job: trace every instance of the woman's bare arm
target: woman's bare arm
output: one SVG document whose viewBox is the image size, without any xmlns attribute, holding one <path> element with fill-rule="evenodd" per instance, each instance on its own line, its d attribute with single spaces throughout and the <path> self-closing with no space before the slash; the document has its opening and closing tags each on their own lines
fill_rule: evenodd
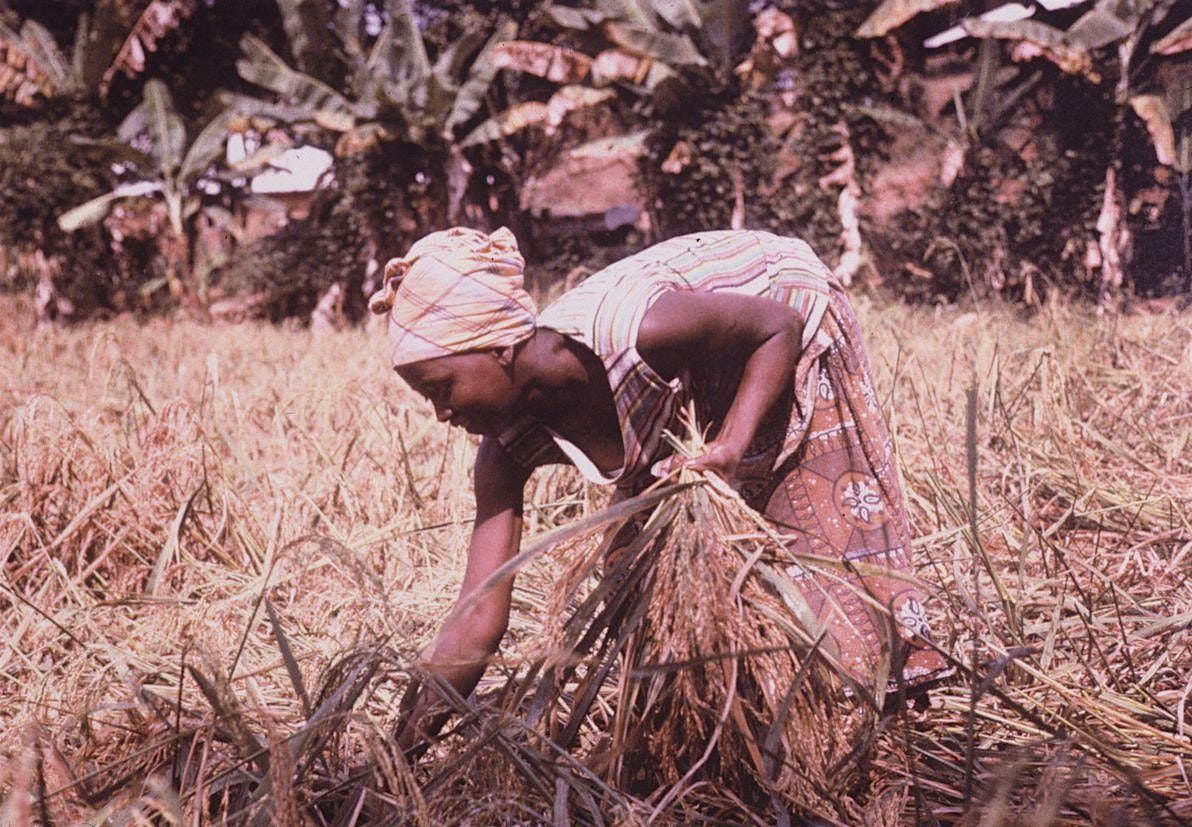
<svg viewBox="0 0 1192 827">
<path fill-rule="evenodd" d="M 477 510 L 464 577 L 455 608 L 444 623 L 424 664 L 434 679 L 446 682 L 462 695 L 467 696 L 479 681 L 507 629 L 513 583 L 512 575 L 472 601 L 474 592 L 489 576 L 518 552 L 522 525 L 523 491 L 527 473 L 513 462 L 495 439 L 485 438 L 481 443 L 475 464 L 474 481 Z M 424 687 L 398 733 L 398 744 L 404 751 L 436 732 L 445 720 L 446 713 L 431 711 L 438 695 Z"/>
<path fill-rule="evenodd" d="M 769 298 L 727 293 L 676 291 L 661 296 L 648 310 L 639 329 L 637 348 L 650 365 L 667 378 L 678 375 L 685 368 L 717 358 L 717 353 L 747 353 L 736 394 L 716 439 L 709 443 L 707 453 L 689 463 L 694 468 L 712 470 L 730 479 L 764 417 L 788 386 L 801 350 L 803 320 L 791 307 Z"/>
</svg>

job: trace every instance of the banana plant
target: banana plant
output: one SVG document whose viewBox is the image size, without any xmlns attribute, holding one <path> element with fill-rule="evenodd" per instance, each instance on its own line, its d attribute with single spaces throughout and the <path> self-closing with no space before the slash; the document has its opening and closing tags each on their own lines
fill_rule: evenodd
<svg viewBox="0 0 1192 827">
<path fill-rule="evenodd" d="M 1117 106 L 1131 108 L 1148 130 L 1158 164 L 1171 168 L 1178 177 L 1183 205 L 1184 269 L 1192 275 L 1192 188 L 1188 183 L 1192 158 L 1192 74 L 1182 57 L 1161 65 L 1165 60 L 1192 50 L 1192 21 L 1177 19 L 1183 6 L 1174 0 L 1016 0 L 991 9 L 978 16 L 961 18 L 955 26 L 924 41 L 929 50 L 971 38 L 980 41 L 974 88 L 968 104 L 966 140 L 969 145 L 997 132 L 1046 76 L 1035 61 L 1042 58 L 1064 73 L 1098 85 L 1113 77 Z M 1118 249 L 1129 243 L 1116 167 L 1118 158 L 1106 170 L 1103 205 L 1097 224 L 1099 254 L 1089 259 L 1101 261 L 1102 301 L 1108 301 L 1114 289 L 1122 284 L 1124 274 Z M 956 0 L 884 0 L 854 34 L 863 38 L 880 37 L 898 28 L 917 15 L 950 5 Z M 1004 50 L 1015 63 L 1034 63 L 999 88 L 997 77 Z M 1064 28 L 1039 17 L 1087 3 L 1089 7 Z"/>
<path fill-rule="evenodd" d="M 1064 29 L 1034 18 L 1037 10 L 1035 5 L 1011 2 L 975 17 L 963 18 L 950 30 L 927 40 L 925 45 L 934 48 L 969 37 L 991 44 L 1002 42 L 1009 45 L 1012 57 L 1017 63 L 1043 57 L 1067 74 L 1082 76 L 1091 83 L 1101 83 L 1106 76 L 1117 76 L 1115 91 L 1119 104 L 1132 104 L 1154 133 L 1164 118 L 1174 121 L 1183 115 L 1183 110 L 1171 112 L 1165 107 L 1180 96 L 1161 91 L 1157 101 L 1145 99 L 1141 107 L 1133 103 L 1140 92 L 1132 85 L 1144 63 L 1160 56 L 1171 56 L 1192 48 L 1192 28 L 1186 19 L 1160 38 L 1156 38 L 1180 6 L 1172 0 L 1095 0 L 1091 7 Z M 906 23 L 917 14 L 942 8 L 956 0 L 884 0 L 855 33 L 858 38 L 880 37 Z M 1065 9 L 1088 0 L 1038 0 L 1044 10 Z M 1022 88 L 1008 91 L 1006 97 L 1011 103 L 1020 99 Z M 983 55 L 996 62 L 998 51 L 984 48 Z M 974 114 L 981 115 L 986 107 L 979 101 L 973 104 Z M 1139 46 L 1153 40 L 1149 49 L 1139 54 Z M 1156 143 L 1157 152 L 1162 155 L 1165 147 Z"/>
<path fill-rule="evenodd" d="M 198 6 L 197 0 L 151 0 L 135 17 L 130 26 L 121 26 L 123 0 L 100 0 L 92 15 L 80 14 L 70 54 L 63 51 L 46 28 L 34 20 L 26 19 L 17 31 L 0 21 L 0 95 L 24 107 L 35 106 L 39 100 L 71 95 L 105 97 L 116 74 L 135 76 L 144 70 L 146 54 L 155 50 L 159 40 L 179 26 Z"/>
<path fill-rule="evenodd" d="M 78 93 L 98 84 L 104 68 L 96 69 L 95 61 L 91 57 L 96 51 L 87 49 L 89 18 L 84 14 L 80 19 L 72 55 L 68 56 L 59 48 L 53 37 L 45 27 L 33 20 L 24 20 L 18 32 L 0 21 L 0 95 L 24 107 L 32 107 L 39 100 Z"/>
<path fill-rule="evenodd" d="M 290 65 L 253 34 L 241 39 L 242 58 L 236 63 L 240 77 L 273 94 L 270 100 L 243 95 L 225 95 L 226 104 L 246 115 L 299 128 L 315 126 L 334 135 L 336 155 L 342 158 L 372 151 L 383 143 L 396 142 L 417 147 L 439 168 L 437 177 L 449 183 L 447 218 L 456 221 L 472 170 L 455 138 L 457 130 L 481 112 L 497 68 L 490 58 L 496 46 L 516 35 L 516 24 L 504 20 L 487 39 L 482 31 L 469 31 L 431 60 L 407 0 L 384 0 L 385 22 L 371 45 L 365 49 L 366 33 L 362 31 L 364 0 L 344 0 L 330 27 L 344 64 L 338 71 L 324 64 L 318 75 Z M 294 53 L 302 53 L 293 41 L 310 30 L 299 17 L 300 6 L 312 0 L 286 0 L 282 3 Z"/>
<path fill-rule="evenodd" d="M 675 72 L 705 74 L 705 81 L 715 84 L 726 83 L 737 60 L 751 39 L 749 3 L 735 0 L 596 0 L 586 7 L 578 8 L 553 4 L 548 13 L 558 26 L 578 32 L 599 32 L 613 47 L 634 55 L 662 63 Z"/>
<path fill-rule="evenodd" d="M 115 141 L 86 141 L 87 145 L 134 169 L 139 180 L 116 187 L 110 192 L 79 205 L 62 214 L 57 221 L 61 229 L 70 232 L 101 222 L 115 203 L 127 198 L 154 198 L 163 205 L 166 218 L 161 246 L 166 264 L 166 274 L 161 282 L 147 285 L 146 290 L 165 284 L 175 298 L 187 297 L 202 304 L 206 301 L 205 277 L 192 284 L 194 243 L 197 233 L 196 219 L 203 208 L 198 184 L 200 179 L 223 153 L 228 128 L 235 114 L 228 109 L 210 119 L 192 138 L 174 105 L 169 90 L 160 80 L 146 82 L 142 101 L 120 124 Z"/>
<path fill-rule="evenodd" d="M 227 96 L 228 103 L 245 114 L 270 118 L 292 125 L 314 124 L 339 135 L 338 148 L 341 155 L 361 150 L 382 139 L 398 139 L 419 145 L 438 140 L 453 141 L 453 131 L 480 110 L 496 69 L 489 60 L 494 46 L 515 34 L 515 24 L 506 22 L 486 41 L 480 32 L 469 32 L 445 49 L 432 64 L 407 2 L 386 0 L 387 20 L 370 49 L 364 50 L 358 26 L 360 1 L 341 10 L 335 29 L 347 61 L 347 82 L 342 91 L 327 81 L 290 66 L 257 37 L 246 34 L 241 42 L 243 57 L 236 65 L 241 77 L 275 95 L 273 102 L 242 95 Z"/>
<path fill-rule="evenodd" d="M 545 12 L 555 25 L 592 46 L 596 56 L 574 49 L 538 41 L 511 41 L 495 48 L 493 58 L 498 67 L 529 74 L 563 85 L 546 102 L 526 101 L 498 114 L 477 126 L 464 140 L 464 145 L 482 143 L 542 124 L 550 132 L 568 112 L 608 101 L 615 97 L 614 86 L 625 89 L 638 98 L 651 100 L 661 112 L 692 96 L 722 90 L 731 83 L 733 68 L 751 39 L 749 4 L 741 0 L 597 0 L 583 7 L 551 4 Z"/>
</svg>

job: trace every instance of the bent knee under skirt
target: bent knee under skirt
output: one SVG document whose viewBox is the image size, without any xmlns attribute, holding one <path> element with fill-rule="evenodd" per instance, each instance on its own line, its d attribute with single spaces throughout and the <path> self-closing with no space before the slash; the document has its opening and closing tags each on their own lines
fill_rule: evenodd
<svg viewBox="0 0 1192 827">
<path fill-rule="evenodd" d="M 746 459 L 738 487 L 748 502 L 775 522 L 792 552 L 844 563 L 839 565 L 803 566 L 792 557 L 784 564 L 818 623 L 823 645 L 863 686 L 885 673 L 895 685 L 898 680 L 887 670 L 901 662 L 904 685 L 913 686 L 947 673 L 947 663 L 933 645 L 920 593 L 912 582 L 910 534 L 891 438 L 880 409 L 856 318 L 843 296 L 835 296 L 823 324 L 833 327 L 832 345 L 814 357 L 816 364 L 797 372 L 796 382 L 814 383 L 814 389 L 795 387 L 794 399 L 813 399 L 808 410 L 791 412 L 799 427 L 790 427 L 787 441 Z M 786 455 L 775 469 L 773 457 Z"/>
</svg>

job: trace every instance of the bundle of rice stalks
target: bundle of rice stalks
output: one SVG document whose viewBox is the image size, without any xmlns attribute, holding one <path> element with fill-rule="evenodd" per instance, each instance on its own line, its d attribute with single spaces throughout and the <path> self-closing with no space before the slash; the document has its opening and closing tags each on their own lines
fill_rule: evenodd
<svg viewBox="0 0 1192 827">
<path fill-rule="evenodd" d="M 745 812 L 788 823 L 791 816 L 826 819 L 833 823 L 894 823 L 903 809 L 905 787 L 900 776 L 875 777 L 868 769 L 886 727 L 880 714 L 881 692 L 860 684 L 840 666 L 795 582 L 804 567 L 834 577 L 832 561 L 795 557 L 769 523 L 715 476 L 683 471 L 678 483 L 626 501 L 542 537 L 491 579 L 493 583 L 559 542 L 583 550 L 553 588 L 544 639 L 546 655 L 510 675 L 503 684 L 469 703 L 440 687 L 444 701 L 465 716 L 455 731 L 467 737 L 431 757 L 430 770 L 439 787 L 445 776 L 456 776 L 456 791 L 504 786 L 512 799 L 564 811 L 573 801 L 593 824 L 615 811 L 628 820 L 685 822 L 693 818 L 741 818 Z M 582 541 L 646 509 L 630 545 L 612 550 L 617 533 L 601 544 Z M 510 761 L 471 764 L 490 739 L 498 739 Z M 535 792 L 544 775 L 558 783 Z M 512 770 L 511 776 L 497 780 L 497 766 Z"/>
<path fill-rule="evenodd" d="M 801 566 L 819 567 L 824 561 L 796 561 L 767 523 L 718 480 L 706 477 L 701 484 L 682 489 L 655 510 L 637 542 L 639 563 L 647 567 L 637 578 L 622 578 L 620 588 L 632 591 L 624 612 L 610 627 L 626 640 L 611 727 L 611 776 L 624 788 L 642 792 L 657 814 L 691 794 L 691 801 L 738 800 L 756 812 L 813 816 L 850 823 L 883 821 L 883 797 L 871 791 L 865 771 L 878 720 L 874 706 L 845 699 L 844 688 L 854 683 L 828 650 L 793 577 Z"/>
</svg>

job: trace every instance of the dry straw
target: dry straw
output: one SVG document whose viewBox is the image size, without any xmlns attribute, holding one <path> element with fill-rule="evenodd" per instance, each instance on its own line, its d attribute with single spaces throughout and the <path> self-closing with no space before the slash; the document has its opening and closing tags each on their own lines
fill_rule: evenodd
<svg viewBox="0 0 1192 827">
<path fill-rule="evenodd" d="M 996 308 L 979 316 L 859 302 L 880 389 L 899 446 L 921 580 L 932 597 L 936 633 L 958 669 L 957 680 L 934 690 L 930 707 L 884 714 L 863 700 L 841 701 L 838 676 L 827 666 L 756 552 L 774 538 L 725 491 L 702 485 L 659 492 L 645 510 L 648 529 L 631 553 L 605 569 L 600 536 L 626 513 L 602 511 L 602 495 L 562 469 L 532 480 L 527 537 L 505 651 L 471 699 L 444 694 L 458 713 L 439 742 L 412 768 L 390 737 L 420 652 L 452 605 L 471 519 L 470 440 L 444 431 L 379 363 L 382 350 L 360 330 L 325 336 L 250 325 L 225 328 L 124 320 L 36 334 L 24 326 L 28 308 L 5 307 L 0 324 L 0 823 L 515 823 L 778 822 L 812 814 L 831 823 L 1176 823 L 1191 818 L 1192 518 L 1192 318 L 1175 314 L 1100 318 L 1053 305 L 1028 321 Z"/>
</svg>

